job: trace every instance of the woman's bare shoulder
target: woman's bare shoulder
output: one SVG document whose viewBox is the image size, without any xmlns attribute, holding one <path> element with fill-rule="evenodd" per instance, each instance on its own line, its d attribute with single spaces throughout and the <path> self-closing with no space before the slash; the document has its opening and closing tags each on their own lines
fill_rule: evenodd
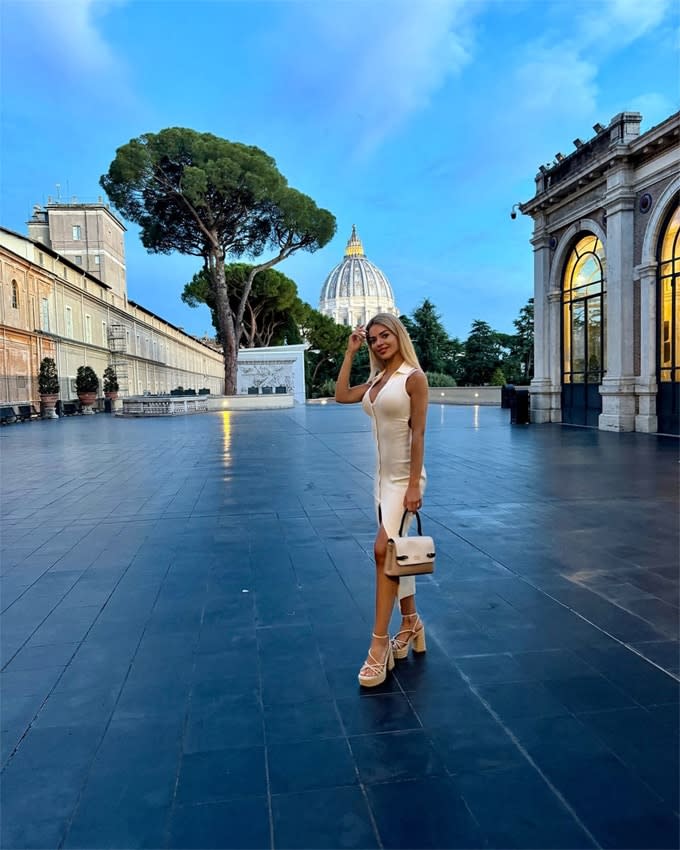
<svg viewBox="0 0 680 850">
<path fill-rule="evenodd" d="M 424 371 L 420 368 L 416 368 L 408 375 L 407 380 L 407 385 L 410 384 L 414 386 L 428 386 L 428 380 L 426 375 Z"/>
</svg>

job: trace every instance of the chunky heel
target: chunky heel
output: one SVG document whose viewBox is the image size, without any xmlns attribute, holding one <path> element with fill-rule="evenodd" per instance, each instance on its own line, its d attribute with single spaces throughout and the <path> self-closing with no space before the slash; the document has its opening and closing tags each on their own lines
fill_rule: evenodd
<svg viewBox="0 0 680 850">
<path fill-rule="evenodd" d="M 416 612 L 415 614 L 401 615 L 405 618 L 415 618 L 411 628 L 401 630 L 392 638 L 391 643 L 394 658 L 398 660 L 406 658 L 412 645 L 415 652 L 421 653 L 426 651 L 426 647 L 424 625 Z"/>
<path fill-rule="evenodd" d="M 416 634 L 413 639 L 413 651 L 416 653 L 422 653 L 426 652 L 426 646 L 425 629 L 424 625 Z"/>
</svg>

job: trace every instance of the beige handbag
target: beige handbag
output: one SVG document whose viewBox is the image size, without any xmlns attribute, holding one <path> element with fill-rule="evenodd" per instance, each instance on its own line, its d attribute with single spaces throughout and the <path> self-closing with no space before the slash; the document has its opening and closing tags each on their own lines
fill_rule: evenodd
<svg viewBox="0 0 680 850">
<path fill-rule="evenodd" d="M 417 522 L 418 535 L 412 537 L 402 536 L 405 519 L 409 512 L 405 510 L 401 521 L 398 537 L 388 539 L 384 573 L 391 577 L 397 577 L 431 573 L 434 571 L 436 550 L 433 538 L 422 534 L 421 520 L 418 511 L 414 512 Z"/>
</svg>

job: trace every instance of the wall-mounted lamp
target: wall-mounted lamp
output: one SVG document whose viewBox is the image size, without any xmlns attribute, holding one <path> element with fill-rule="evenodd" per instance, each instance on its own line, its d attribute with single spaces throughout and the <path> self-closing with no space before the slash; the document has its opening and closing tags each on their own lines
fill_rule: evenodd
<svg viewBox="0 0 680 850">
<path fill-rule="evenodd" d="M 514 220 L 517 218 L 517 214 L 516 210 L 520 205 L 521 204 L 517 203 L 512 206 L 512 207 L 510 215 L 511 219 Z"/>
</svg>

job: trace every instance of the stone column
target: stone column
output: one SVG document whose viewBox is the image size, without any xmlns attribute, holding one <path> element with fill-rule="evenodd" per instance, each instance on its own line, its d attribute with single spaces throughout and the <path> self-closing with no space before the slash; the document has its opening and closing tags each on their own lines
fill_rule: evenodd
<svg viewBox="0 0 680 850">
<path fill-rule="evenodd" d="M 599 417 L 599 429 L 613 431 L 634 431 L 636 408 L 634 362 L 633 256 L 634 242 L 634 196 L 629 188 L 630 178 L 629 169 L 623 164 L 608 177 L 606 262 L 607 266 L 607 337 L 606 341 L 607 361 L 606 374 L 600 387 L 603 405 L 602 412 Z"/>
<path fill-rule="evenodd" d="M 562 422 L 561 404 L 562 382 L 562 290 L 551 290 L 547 296 L 549 307 L 549 361 L 550 395 L 551 401 L 550 422 Z"/>
<path fill-rule="evenodd" d="M 550 319 L 551 306 L 548 299 L 550 280 L 551 253 L 549 246 L 549 236 L 542 232 L 542 224 L 536 223 L 535 236 L 531 241 L 534 248 L 534 377 L 530 384 L 531 404 L 531 421 L 535 423 L 544 423 L 553 421 L 552 414 L 555 404 L 553 383 L 551 379 L 551 339 L 553 332 Z M 560 408 L 558 395 L 557 407 Z"/>
<path fill-rule="evenodd" d="M 658 430 L 657 407 L 657 355 L 658 339 L 657 316 L 657 262 L 652 262 L 635 268 L 635 278 L 640 280 L 640 374 L 636 376 L 635 389 L 638 400 L 638 412 L 635 418 L 635 430 L 648 433 L 654 433 Z"/>
</svg>

